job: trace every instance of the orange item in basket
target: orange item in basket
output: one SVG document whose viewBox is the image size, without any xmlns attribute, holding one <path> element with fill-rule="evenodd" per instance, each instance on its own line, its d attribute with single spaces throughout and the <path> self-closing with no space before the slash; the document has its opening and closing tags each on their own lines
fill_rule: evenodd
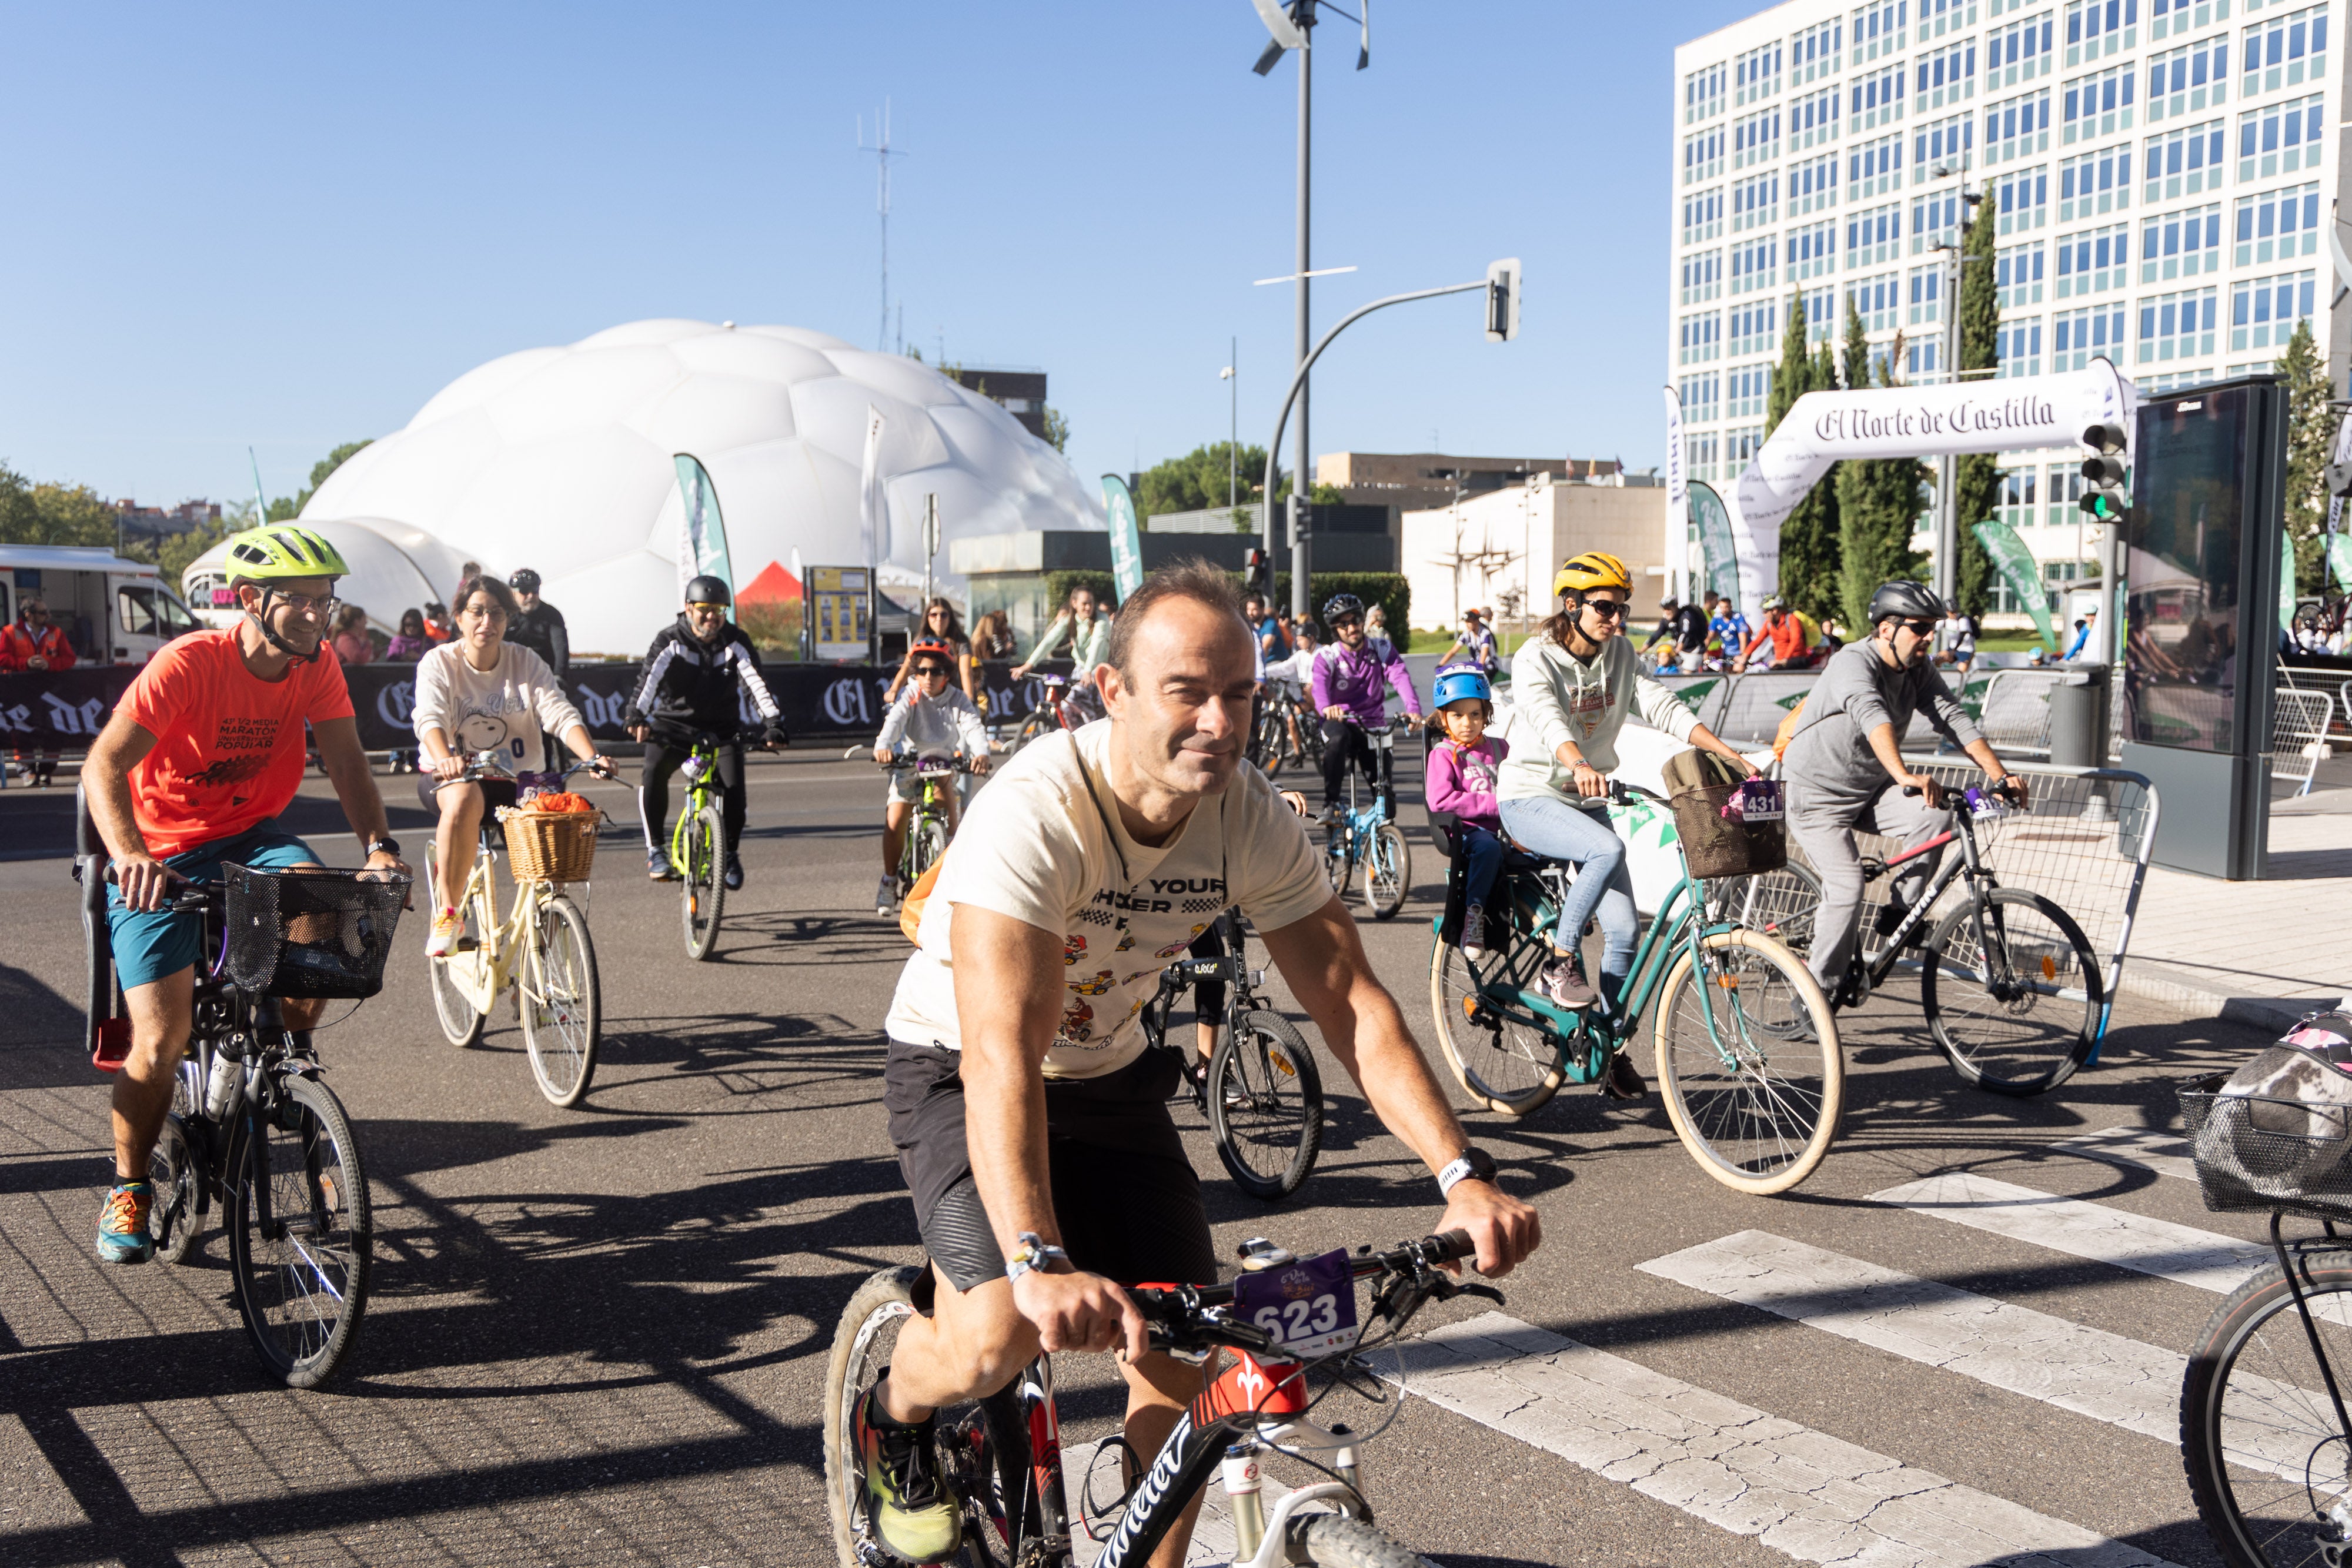
<svg viewBox="0 0 2352 1568">
<path fill-rule="evenodd" d="M 586 799 L 572 792 L 556 792 L 536 796 L 527 803 L 529 809 L 541 812 L 559 813 L 591 813 L 598 809 Z"/>
</svg>

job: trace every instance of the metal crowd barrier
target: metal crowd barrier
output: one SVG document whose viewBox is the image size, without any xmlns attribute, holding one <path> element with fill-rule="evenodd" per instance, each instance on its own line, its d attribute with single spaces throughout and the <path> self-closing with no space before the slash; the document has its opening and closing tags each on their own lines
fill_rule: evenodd
<svg viewBox="0 0 2352 1568">
<path fill-rule="evenodd" d="M 2321 757 L 2328 750 L 2327 738 L 2336 704 L 2325 691 L 2282 686 L 2274 690 L 2269 763 L 2272 779 L 2296 782 L 2294 796 L 2310 793 Z"/>
<path fill-rule="evenodd" d="M 1735 746 L 1750 748 L 1771 744 L 1787 715 L 1810 691 L 1820 672 L 1814 669 L 1790 672 L 1715 673 L 1656 677 L 1677 693 L 1711 731 Z M 2047 757 L 2050 749 L 2050 693 L 2063 676 L 2062 669 L 2000 669 L 1971 674 L 1955 694 L 1999 752 Z M 1923 714 L 1916 716 L 1904 742 L 1907 746 L 1934 746 L 1941 739 Z"/>
<path fill-rule="evenodd" d="M 2352 730 L 2352 674 L 2284 664 L 2282 660 L 2279 668 L 2283 690 L 2322 694 L 2338 707 L 2329 716 L 2334 732 L 2339 739 Z"/>
</svg>

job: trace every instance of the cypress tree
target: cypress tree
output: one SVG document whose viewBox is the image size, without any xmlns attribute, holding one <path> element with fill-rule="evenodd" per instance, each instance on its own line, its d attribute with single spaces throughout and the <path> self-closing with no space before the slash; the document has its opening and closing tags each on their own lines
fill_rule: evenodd
<svg viewBox="0 0 2352 1568">
<path fill-rule="evenodd" d="M 1880 584 L 1891 579 L 1918 576 L 1921 560 L 1909 543 L 1925 499 L 1924 482 L 1929 471 L 1915 456 L 1885 459 L 1849 459 L 1839 465 L 1840 568 L 1836 580 L 1835 610 L 1849 638 L 1867 634 L 1867 604 Z M 1851 388 L 1871 383 L 1870 349 L 1857 314 L 1850 309 L 1844 347 L 1845 371 Z M 1903 342 L 1899 335 L 1877 371 L 1876 384 L 1891 387 Z"/>
<path fill-rule="evenodd" d="M 1818 618 L 1828 606 L 1822 587 L 1836 579 L 1837 547 L 1832 467 L 1798 505 L 1781 525 L 1778 588 L 1782 597 Z M 1790 301 L 1788 325 L 1768 405 L 1767 439 L 1800 397 L 1811 391 L 1833 389 L 1837 381 L 1825 353 L 1807 353 L 1808 321 L 1801 294 L 1794 294 Z M 1743 606 L 1753 621 L 1759 616 L 1758 606 Z"/>
<path fill-rule="evenodd" d="M 2332 453 L 2337 422 L 2330 406 L 2331 387 L 2307 318 L 2298 322 L 2277 367 L 2288 392 L 2288 445 L 2284 519 L 2287 538 L 2292 541 L 2297 590 L 2308 593 L 2319 593 L 2325 580 L 2324 528 L 2329 500 L 2326 487 L 2326 470 Z"/>
<path fill-rule="evenodd" d="M 1982 201 L 1968 210 L 1973 218 L 1964 229 L 1959 286 L 1956 306 L 1959 312 L 1959 371 L 1988 371 L 1997 366 L 1999 311 L 1994 250 L 1996 228 L 1993 194 L 1989 182 Z M 1993 566 L 1972 526 L 1993 517 L 1998 503 L 1999 474 L 1996 458 L 1990 454 L 1967 454 L 1955 460 L 1956 517 L 1959 537 L 1954 593 L 1964 610 L 1980 624 L 1990 597 Z"/>
</svg>

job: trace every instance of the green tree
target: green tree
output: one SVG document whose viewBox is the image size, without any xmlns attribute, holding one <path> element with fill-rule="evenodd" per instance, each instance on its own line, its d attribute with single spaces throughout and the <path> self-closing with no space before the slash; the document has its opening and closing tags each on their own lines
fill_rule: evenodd
<svg viewBox="0 0 2352 1568">
<path fill-rule="evenodd" d="M 2288 444 L 2284 501 L 2284 527 L 2293 547 L 2297 591 L 2318 594 L 2325 584 L 2324 530 L 2329 500 L 2326 486 L 2326 470 L 2332 454 L 2337 418 L 2330 405 L 2331 387 L 2307 318 L 2298 322 L 2277 367 L 2288 392 Z"/>
<path fill-rule="evenodd" d="M 1848 460 L 1839 465 L 1840 570 L 1837 577 L 1839 618 L 1850 637 L 1862 635 L 1868 626 L 1867 605 L 1876 588 L 1886 580 L 1918 576 L 1923 563 L 1909 543 L 1926 499 L 1925 484 L 1930 471 L 1915 457 Z M 1871 354 L 1858 316 L 1849 309 L 1844 364 L 1849 386 L 1864 386 L 1871 381 Z M 1876 384 L 1891 387 L 1903 345 L 1899 335 L 1877 367 Z"/>
<path fill-rule="evenodd" d="M 116 538 L 116 513 L 113 507 L 86 486 L 42 483 L 29 486 L 30 537 L 11 542 L 112 547 Z"/>
<path fill-rule="evenodd" d="M 1136 499 L 1140 516 L 1221 507 L 1228 505 L 1230 442 L 1201 445 L 1186 455 L 1162 461 L 1143 474 Z M 1260 498 L 1266 455 L 1264 447 L 1244 444 L 1238 451 L 1239 501 L 1245 505 Z M 1277 498 L 1287 496 L 1287 486 L 1277 486 Z"/>
<path fill-rule="evenodd" d="M 1958 292 L 1959 372 L 1967 380 L 1970 371 L 1990 371 L 1998 363 L 1999 302 L 1996 283 L 1994 198 L 1989 183 L 1982 201 L 1969 210 L 1983 215 L 1968 224 L 1963 235 L 1961 276 Z M 1990 601 L 1994 566 L 1974 531 L 1974 525 L 1992 517 L 1998 503 L 1999 472 L 1993 455 L 1967 453 L 1955 460 L 1956 518 L 1959 536 L 1954 593 L 1964 610 L 1980 622 Z"/>
<path fill-rule="evenodd" d="M 1043 421 L 1045 427 L 1045 440 L 1057 451 L 1066 455 L 1070 428 L 1066 416 L 1049 404 L 1043 408 Z"/>
<path fill-rule="evenodd" d="M 1839 559 L 1838 516 L 1834 465 L 1801 500 L 1781 526 L 1779 592 L 1795 607 L 1818 618 L 1832 610 L 1831 586 L 1835 583 Z M 1809 325 L 1801 293 L 1791 297 L 1780 363 L 1775 371 L 1768 404 L 1766 434 L 1768 438 L 1800 397 L 1811 391 L 1835 388 L 1835 370 L 1825 345 L 1810 355 L 1807 350 Z M 1761 624 L 1754 606 L 1746 607 L 1754 623 Z"/>
</svg>

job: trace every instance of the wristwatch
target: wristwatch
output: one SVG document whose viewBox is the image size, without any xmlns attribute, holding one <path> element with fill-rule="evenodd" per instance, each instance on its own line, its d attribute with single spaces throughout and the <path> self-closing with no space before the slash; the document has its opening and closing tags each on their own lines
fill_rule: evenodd
<svg viewBox="0 0 2352 1568">
<path fill-rule="evenodd" d="M 1496 1180 L 1497 1167 L 1492 1156 L 1476 1146 L 1465 1146 L 1454 1160 L 1436 1174 L 1443 1196 L 1449 1196 L 1453 1187 L 1463 1180 L 1474 1178 L 1491 1184 Z"/>
<path fill-rule="evenodd" d="M 1014 1281 L 1029 1271 L 1043 1271 L 1056 1260 L 1066 1261 L 1066 1253 L 1061 1247 L 1045 1242 L 1034 1232 L 1021 1232 L 1017 1238 L 1018 1244 L 1005 1263 L 1005 1272 L 1008 1282 Z"/>
<path fill-rule="evenodd" d="M 398 841 L 388 836 L 380 836 L 367 843 L 366 853 L 370 856 L 379 852 L 387 852 L 397 858 L 401 848 Z"/>
</svg>

